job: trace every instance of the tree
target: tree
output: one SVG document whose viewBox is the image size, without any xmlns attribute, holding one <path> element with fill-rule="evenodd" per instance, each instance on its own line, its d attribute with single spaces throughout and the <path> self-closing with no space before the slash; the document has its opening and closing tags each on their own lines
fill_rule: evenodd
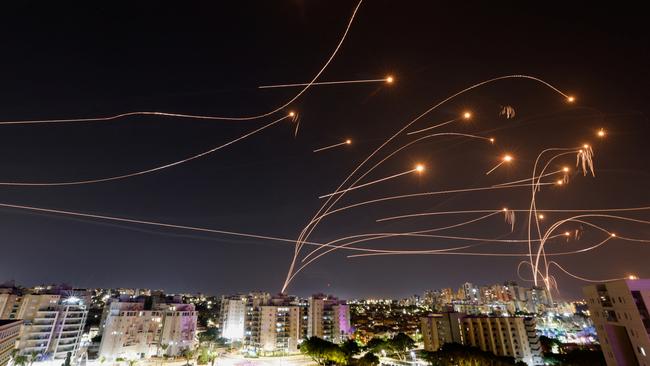
<svg viewBox="0 0 650 366">
<path fill-rule="evenodd" d="M 378 356 L 371 352 L 367 352 L 366 354 L 357 361 L 358 366 L 375 366 L 379 365 L 380 361 Z"/>
<path fill-rule="evenodd" d="M 366 346 L 366 349 L 374 353 L 381 353 L 381 351 L 387 351 L 389 347 L 387 341 L 381 338 L 375 337 L 368 341 L 368 342 Z"/>
<path fill-rule="evenodd" d="M 190 361 L 195 357 L 195 351 L 189 348 L 187 348 L 182 351 L 181 355 L 186 361 L 186 365 L 190 365 Z"/>
<path fill-rule="evenodd" d="M 15 366 L 27 366 L 28 360 L 27 356 L 21 355 L 17 355 L 13 358 L 13 362 Z"/>
<path fill-rule="evenodd" d="M 220 339 L 219 335 L 218 334 L 218 330 L 216 327 L 213 327 L 209 328 L 205 331 L 198 334 L 198 337 L 199 343 L 219 343 Z"/>
<path fill-rule="evenodd" d="M 136 359 L 128 359 L 127 362 L 129 366 L 135 366 L 138 362 L 138 360 Z"/>
<path fill-rule="evenodd" d="M 27 362 L 28 366 L 32 366 L 34 362 L 38 361 L 41 355 L 40 353 L 33 351 L 27 355 Z M 66 354 L 66 358 L 67 360 L 67 356 Z"/>
<path fill-rule="evenodd" d="M 343 350 L 335 344 L 326 340 L 316 337 L 311 337 L 303 341 L 300 346 L 300 351 L 311 358 L 315 362 L 320 366 L 335 364 L 339 365 L 346 364 L 347 358 Z"/>
<path fill-rule="evenodd" d="M 357 342 L 353 339 L 349 339 L 339 345 L 339 347 L 345 356 L 348 364 L 352 362 L 351 361 L 355 355 L 360 354 L 361 350 Z"/>
<path fill-rule="evenodd" d="M 404 360 L 408 352 L 415 347 L 415 341 L 407 335 L 401 332 L 400 332 L 388 341 L 388 345 L 391 350 L 398 356 L 400 360 Z"/>
</svg>

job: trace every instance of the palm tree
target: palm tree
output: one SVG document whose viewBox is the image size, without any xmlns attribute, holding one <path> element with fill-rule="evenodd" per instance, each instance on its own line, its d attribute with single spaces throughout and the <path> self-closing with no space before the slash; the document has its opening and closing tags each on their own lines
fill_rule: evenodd
<svg viewBox="0 0 650 366">
<path fill-rule="evenodd" d="M 186 362 L 186 365 L 190 365 L 190 361 L 194 358 L 195 354 L 195 352 L 189 348 L 186 348 L 182 353 L 182 357 L 185 358 Z"/>
<path fill-rule="evenodd" d="M 28 366 L 32 366 L 34 362 L 35 362 L 40 358 L 41 354 L 35 351 L 31 351 L 26 357 L 27 357 L 27 364 Z"/>
<path fill-rule="evenodd" d="M 21 355 L 17 355 L 13 358 L 13 362 L 15 366 L 27 366 L 28 360 L 27 356 Z"/>
</svg>

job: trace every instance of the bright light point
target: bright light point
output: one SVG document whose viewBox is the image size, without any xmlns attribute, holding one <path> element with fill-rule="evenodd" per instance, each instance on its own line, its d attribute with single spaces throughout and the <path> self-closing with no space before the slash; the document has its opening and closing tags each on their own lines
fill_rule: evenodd
<svg viewBox="0 0 650 366">
<path fill-rule="evenodd" d="M 539 219 L 543 219 L 546 217 L 542 214 L 539 214 L 538 217 Z"/>
<path fill-rule="evenodd" d="M 573 103 L 575 101 L 575 97 L 571 96 L 569 96 L 568 95 L 567 100 L 569 103 Z"/>
<path fill-rule="evenodd" d="M 419 164 L 417 166 L 416 164 L 415 170 L 418 172 L 423 172 L 425 168 L 424 167 L 423 165 Z"/>
<path fill-rule="evenodd" d="M 563 180 L 557 180 L 556 184 L 559 185 L 563 185 L 564 181 L 563 183 Z"/>
<path fill-rule="evenodd" d="M 588 144 L 584 144 L 583 147 L 584 149 L 588 149 L 589 147 L 589 145 Z"/>
<path fill-rule="evenodd" d="M 562 170 L 564 172 L 569 172 L 569 167 L 563 167 Z"/>
<path fill-rule="evenodd" d="M 503 161 L 505 162 L 509 162 L 513 160 L 513 157 L 510 155 L 506 155 L 503 157 Z"/>
<path fill-rule="evenodd" d="M 639 278 L 635 275 L 629 275 L 628 278 L 630 280 L 636 280 Z"/>
<path fill-rule="evenodd" d="M 345 143 L 349 145 L 352 143 L 351 139 L 347 139 L 346 141 L 345 139 Z"/>
<path fill-rule="evenodd" d="M 394 78 L 391 76 L 387 76 L 385 80 L 386 80 L 386 82 L 390 84 L 394 82 Z"/>
<path fill-rule="evenodd" d="M 295 112 L 291 111 L 289 113 L 290 118 L 291 117 L 295 116 Z"/>
<path fill-rule="evenodd" d="M 570 236 L 570 231 L 569 233 L 568 231 L 563 234 L 566 236 Z"/>
<path fill-rule="evenodd" d="M 494 138 L 490 138 L 489 140 L 492 144 L 493 142 L 494 144 L 495 140 Z"/>
<path fill-rule="evenodd" d="M 509 210 L 507 208 L 503 208 L 504 213 L 505 212 Z"/>
<path fill-rule="evenodd" d="M 597 136 L 600 137 L 604 137 L 606 134 L 605 130 L 601 128 L 597 133 Z"/>
<path fill-rule="evenodd" d="M 472 116 L 473 115 L 469 112 L 464 112 L 463 117 L 465 119 L 470 119 Z"/>
<path fill-rule="evenodd" d="M 610 237 L 616 237 L 616 234 L 614 233 L 609 234 L 612 236 Z"/>
</svg>

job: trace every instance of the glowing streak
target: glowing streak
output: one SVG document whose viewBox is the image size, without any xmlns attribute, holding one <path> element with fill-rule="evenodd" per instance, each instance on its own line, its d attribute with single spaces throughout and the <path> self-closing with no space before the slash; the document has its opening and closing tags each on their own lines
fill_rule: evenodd
<svg viewBox="0 0 650 366">
<path fill-rule="evenodd" d="M 320 199 L 343 193 L 365 187 L 382 182 L 399 177 L 405 175 L 415 172 L 420 172 L 423 170 L 417 168 L 421 166 L 419 166 L 416 168 L 386 177 L 369 182 L 359 185 L 343 190 L 335 192 L 330 193 L 325 195 L 319 196 Z"/>
<path fill-rule="evenodd" d="M 492 186 L 476 188 L 460 189 L 443 191 L 427 192 L 399 195 L 380 198 L 360 202 L 329 211 L 317 218 L 321 219 L 332 214 L 353 208 L 370 204 L 394 200 L 436 195 L 456 193 L 461 193 L 501 189 L 523 187 L 531 186 L 531 184 L 517 184 L 519 185 L 503 186 L 497 186 L 499 187 Z M 541 185 L 554 185 L 555 183 L 551 182 L 549 183 L 541 183 Z"/>
<path fill-rule="evenodd" d="M 508 155 L 505 155 L 502 159 L 502 161 L 484 174 L 488 175 L 495 170 L 501 166 L 502 164 L 511 162 L 513 160 L 512 156 Z"/>
<path fill-rule="evenodd" d="M 360 0 L 356 6 L 338 43 L 331 55 L 310 82 L 305 85 L 297 94 L 280 106 L 266 113 L 250 116 L 241 117 L 211 116 L 182 114 L 159 112 L 130 112 L 107 117 L 84 118 L 62 119 L 35 120 L 15 121 L 8 121 L 0 122 L 0 125 L 7 124 L 29 124 L 52 123 L 83 122 L 108 121 L 130 116 L 139 115 L 150 115 L 185 118 L 213 120 L 219 120 L 242 121 L 260 119 L 274 114 L 284 109 L 305 93 L 316 81 L 327 68 L 337 54 L 346 38 L 359 8 L 364 0 Z"/>
<path fill-rule="evenodd" d="M 411 135 L 427 131 L 446 125 L 454 122 L 460 120 L 457 118 L 455 119 L 449 120 L 438 124 L 436 125 L 425 128 L 418 130 L 412 131 L 407 133 L 407 135 Z"/>
<path fill-rule="evenodd" d="M 541 241 L 539 246 L 533 268 L 537 269 L 539 266 L 539 260 L 545 245 L 546 238 L 551 235 L 552 232 L 563 224 L 570 221 L 580 222 L 592 226 L 601 228 L 597 226 L 579 219 L 587 217 L 596 217 L 611 218 L 619 220 L 627 221 L 645 224 L 650 224 L 650 221 L 635 219 L 624 217 L 605 214 L 587 214 L 583 215 L 579 215 L 558 221 L 549 227 Z M 608 234 L 612 234 L 609 231 Z M 614 238 L 611 235 L 610 238 Z"/>
<path fill-rule="evenodd" d="M 340 143 L 335 144 L 327 146 L 313 150 L 314 153 L 323 151 L 346 145 L 350 145 L 351 144 L 351 140 L 347 140 Z"/>
<path fill-rule="evenodd" d="M 533 216 L 535 217 L 538 234 L 541 238 L 539 223 L 537 220 L 537 214 L 535 202 L 536 193 L 539 188 L 537 184 L 533 184 L 531 188 L 531 202 L 529 207 L 528 220 L 528 225 L 527 232 L 529 242 L 528 245 L 529 255 L 529 259 L 531 264 L 531 268 L 535 268 L 533 264 L 533 253 L 531 238 L 531 229 Z M 538 163 L 541 158 L 546 152 L 553 151 L 572 151 L 576 149 L 572 148 L 549 148 L 540 152 L 537 157 L 534 164 L 533 168 L 532 177 L 538 176 L 536 172 Z M 533 272 L 533 277 L 535 285 L 537 285 L 537 278 L 535 272 Z M 551 162 L 547 162 L 547 166 Z M 533 183 L 535 180 L 533 178 Z M 542 172 L 540 175 L 544 173 Z"/>
<path fill-rule="evenodd" d="M 63 182 L 45 182 L 41 183 L 37 182 L 0 182 L 0 186 L 65 186 L 91 184 L 119 180 L 144 175 L 183 164 L 210 154 L 215 152 L 251 136 L 280 122 L 292 116 L 287 115 L 228 142 L 208 150 L 183 159 L 152 168 L 127 174 L 117 176 L 102 178 L 87 180 Z"/>
<path fill-rule="evenodd" d="M 474 247 L 492 242 L 499 243 L 526 243 L 525 239 L 518 240 L 514 239 L 510 240 L 494 239 L 471 238 L 447 236 L 435 235 L 415 235 L 417 236 L 439 238 L 443 238 L 455 240 L 480 241 L 483 243 L 469 245 L 461 247 L 440 249 L 412 250 L 399 250 L 377 249 L 372 251 L 372 254 L 349 255 L 348 257 L 354 257 L 376 255 L 401 255 L 434 254 L 442 252 L 449 252 L 453 250 L 465 249 L 470 247 Z M 548 255 L 554 256 L 558 256 L 575 254 L 575 252 L 563 252 L 561 253 L 553 253 Z M 503 253 L 507 256 L 514 256 L 525 257 L 527 254 L 519 253 Z M 549 238 L 549 239 L 563 236 L 561 233 L 556 235 Z M 355 241 L 346 244 L 352 244 L 360 241 Z M 489 254 L 500 254 L 498 253 L 486 253 Z M 339 246 L 342 248 L 347 248 L 344 246 Z M 401 235 L 392 235 L 396 237 Z M 405 235 L 409 237 L 414 235 Z M 338 249 L 336 248 L 332 248 L 331 250 Z M 463 252 L 459 252 L 461 255 Z M 319 254 L 323 255 L 324 253 Z"/>
<path fill-rule="evenodd" d="M 609 279 L 599 280 L 590 279 L 573 274 L 568 271 L 556 262 L 552 260 L 549 264 L 549 265 L 553 264 L 563 272 L 573 278 L 587 282 L 598 283 L 613 281 L 618 280 L 627 279 L 626 277 Z"/>
<path fill-rule="evenodd" d="M 371 239 L 364 239 L 351 242 L 335 247 L 338 248 L 342 248 L 354 244 L 371 240 L 383 239 L 383 238 L 395 236 L 415 235 L 439 231 L 446 230 L 463 226 L 491 217 L 499 213 L 499 211 L 495 212 L 494 211 L 486 215 L 480 217 L 448 226 L 416 231 L 405 233 L 382 233 L 360 234 L 345 237 L 334 240 L 327 243 L 328 245 L 332 245 L 342 241 L 350 239 L 371 237 Z M 304 262 L 318 251 L 314 250 L 306 255 L 301 262 Z M 334 248 L 322 253 L 314 259 L 320 258 L 319 257 L 330 252 L 336 248 Z"/>
<path fill-rule="evenodd" d="M 454 214 L 483 213 L 493 212 L 495 210 L 460 210 L 458 211 L 448 211 L 426 212 L 394 216 L 379 219 L 375 220 L 378 222 L 407 218 L 426 216 L 430 216 Z M 650 206 L 643 206 L 645 207 L 623 208 L 609 208 L 603 209 L 581 210 L 557 209 L 552 209 L 536 210 L 539 212 L 565 212 L 569 213 L 584 212 L 618 212 L 637 211 L 650 210 Z M 526 209 L 507 209 L 508 211 L 521 212 L 530 212 Z"/>
<path fill-rule="evenodd" d="M 427 135 L 421 137 L 407 143 L 392 152 L 375 164 L 353 182 L 348 188 L 351 188 L 369 174 L 375 169 L 387 160 L 399 152 L 408 147 L 420 141 L 430 138 L 442 136 L 458 136 L 471 138 L 483 140 L 488 140 L 485 138 L 480 136 L 458 133 L 448 132 L 443 133 L 439 133 Z M 306 234 L 304 233 L 308 230 L 312 230 L 316 227 L 310 229 L 310 225 L 317 220 L 313 220 L 308 226 L 304 228 L 300 235 L 309 235 L 310 232 Z M 332 205 L 336 203 L 343 195 L 337 197 Z M 298 244 L 297 248 L 299 252 L 300 247 Z M 295 257 L 293 262 L 294 264 L 296 259 Z"/>
<path fill-rule="evenodd" d="M 538 178 L 541 178 L 549 176 L 562 172 L 562 170 L 558 170 L 553 172 L 552 172 L 541 175 L 537 177 L 532 178 L 528 178 L 515 181 L 507 182 L 508 183 L 495 184 L 495 186 L 508 185 L 519 183 L 527 182 L 529 181 L 533 181 Z"/>
<path fill-rule="evenodd" d="M 340 190 L 352 177 L 358 171 L 385 146 L 419 120 L 449 101 L 467 92 L 484 85 L 501 80 L 517 78 L 528 79 L 542 84 L 568 99 L 567 95 L 555 87 L 543 80 L 532 76 L 518 74 L 516 75 L 508 75 L 494 78 L 483 81 L 470 86 L 457 92 L 437 103 L 409 122 L 378 147 L 353 170 L 336 189 L 336 191 Z M 293 271 L 297 257 L 301 248 L 301 242 L 308 239 L 309 236 L 318 224 L 319 218 L 324 216 L 323 209 L 326 213 L 345 195 L 343 194 L 338 196 L 331 205 L 329 199 L 325 202 L 303 230 L 296 241 L 296 247 L 294 251 L 294 255 L 291 263 L 284 283 L 280 292 L 284 293 L 290 282 L 291 275 Z"/>
<path fill-rule="evenodd" d="M 160 227 L 216 234 L 274 241 L 295 245 L 295 239 L 277 237 L 253 234 L 238 232 L 221 230 L 199 227 L 159 222 L 132 219 L 120 217 L 91 214 L 79 212 L 51 209 L 4 203 L 0 203 L 0 207 L 30 211 L 49 214 L 96 219 L 110 221 L 122 222 L 134 224 Z M 344 249 L 365 252 L 373 252 L 376 250 L 364 248 L 348 247 Z M 326 244 L 311 242 L 308 241 L 304 244 L 321 246 Z"/>
<path fill-rule="evenodd" d="M 316 82 L 308 83 L 282 84 L 273 85 L 269 85 L 259 86 L 258 89 L 286 88 L 292 87 L 305 86 L 335 85 L 346 84 L 371 83 L 376 83 L 380 82 L 393 83 L 387 78 L 383 78 L 381 79 L 365 79 L 355 80 L 333 81 Z"/>
</svg>

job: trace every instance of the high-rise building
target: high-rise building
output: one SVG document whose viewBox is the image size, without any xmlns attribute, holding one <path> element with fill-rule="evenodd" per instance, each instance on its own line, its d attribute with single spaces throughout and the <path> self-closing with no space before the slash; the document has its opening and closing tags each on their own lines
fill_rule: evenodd
<svg viewBox="0 0 650 366">
<path fill-rule="evenodd" d="M 237 341 L 243 341 L 245 334 L 245 324 L 247 309 L 248 298 L 244 295 L 236 295 L 232 296 L 223 296 L 221 302 L 220 319 L 219 323 L 222 337 L 232 342 Z"/>
<path fill-rule="evenodd" d="M 7 365 L 11 357 L 11 352 L 15 349 L 20 330 L 23 321 L 17 320 L 0 320 L 0 366 L 4 366 Z"/>
<path fill-rule="evenodd" d="M 513 317 L 468 316 L 462 319 L 462 327 L 464 344 L 471 346 L 476 347 L 499 356 L 503 356 L 512 357 L 516 360 L 525 362 L 529 365 L 542 365 L 543 361 L 540 353 L 541 349 L 538 337 L 535 332 L 535 318 Z"/>
<path fill-rule="evenodd" d="M 433 314 L 420 318 L 420 328 L 424 344 L 424 349 L 428 351 L 437 351 L 440 347 L 446 343 L 463 343 L 461 319 L 467 314 L 456 312 L 445 312 L 447 313 Z"/>
<path fill-rule="evenodd" d="M 149 297 L 139 297 L 128 301 L 124 299 L 116 299 L 106 304 L 104 320 L 101 325 L 102 337 L 99 349 L 99 355 L 109 360 L 114 360 L 118 358 L 131 359 L 147 358 L 156 355 L 163 355 L 178 356 L 183 350 L 193 348 L 195 343 L 197 320 L 197 314 L 193 304 L 171 303 L 166 303 L 158 301 L 148 301 Z"/>
<path fill-rule="evenodd" d="M 40 293 L 25 294 L 16 298 L 16 302 L 12 306 L 13 310 L 10 317 L 24 321 L 17 344 L 20 353 L 24 354 L 35 352 L 41 354 L 48 354 L 57 359 L 64 359 L 69 352 L 73 358 L 78 356 L 83 329 L 86 322 L 88 311 L 84 297 L 77 296 L 72 290 L 57 288 L 53 288 Z"/>
<path fill-rule="evenodd" d="M 587 299 L 587 304 L 598 335 L 599 340 L 608 366 L 633 365 L 650 366 L 650 279 L 630 279 L 609 282 L 584 287 L 583 292 Z"/>
<path fill-rule="evenodd" d="M 306 316 L 305 302 L 293 297 L 280 294 L 271 298 L 263 296 L 263 301 L 251 306 L 247 312 L 246 321 L 245 349 L 252 354 L 273 355 L 298 353 L 298 345 L 305 335 L 306 322 L 303 320 Z"/>
<path fill-rule="evenodd" d="M 350 337 L 352 333 L 352 329 L 350 323 L 350 316 L 349 307 L 346 302 L 335 297 L 317 294 L 309 298 L 307 337 L 315 336 L 336 343 L 341 343 Z"/>
</svg>

